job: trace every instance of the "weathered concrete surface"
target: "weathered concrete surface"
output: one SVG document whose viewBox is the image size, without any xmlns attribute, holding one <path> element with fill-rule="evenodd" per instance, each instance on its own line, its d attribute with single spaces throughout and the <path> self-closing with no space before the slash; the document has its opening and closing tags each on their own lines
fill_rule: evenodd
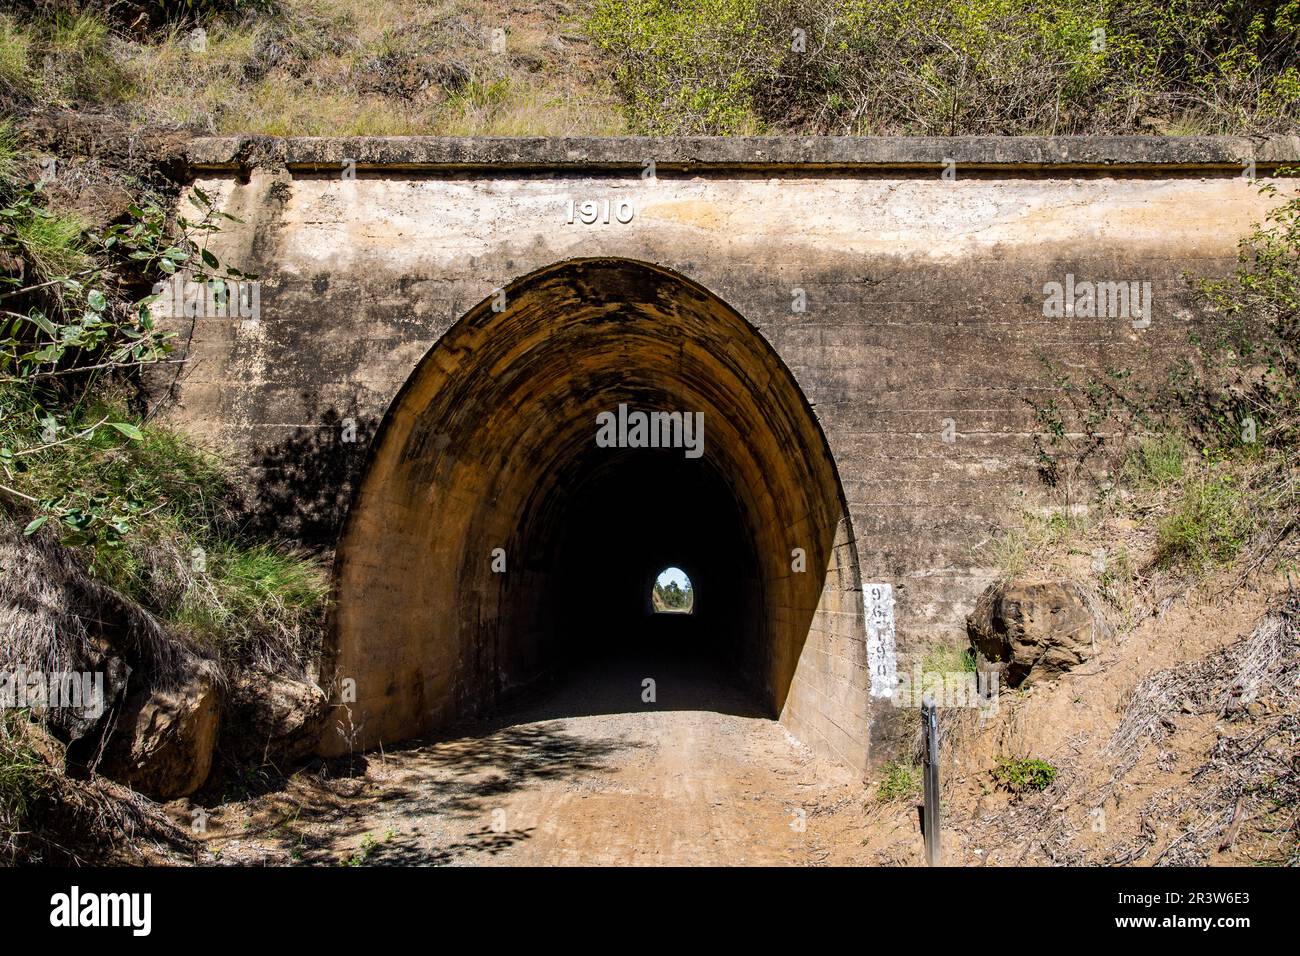
<svg viewBox="0 0 1300 956">
<path fill-rule="evenodd" d="M 757 169 L 770 171 L 781 167 L 808 170 L 934 168 L 949 159 L 966 168 L 1027 169 L 1153 169 L 1165 173 L 1181 168 L 1241 170 L 1249 160 L 1265 170 L 1300 157 L 1300 137 L 1276 137 L 1259 141 L 1241 137 L 1086 136 L 1078 137 L 693 137 L 512 138 L 372 137 L 342 138 L 230 136 L 197 140 L 189 146 L 189 162 L 196 171 L 252 168 L 336 169 L 347 161 L 384 170 L 457 167 L 497 170 L 640 169 L 650 160 L 663 168 Z"/>
<path fill-rule="evenodd" d="M 477 303 L 481 314 L 495 291 L 559 262 L 587 257 L 657 264 L 680 273 L 739 314 L 772 346 L 815 413 L 841 480 L 861 581 L 894 583 L 900 653 L 913 654 L 938 637 L 955 637 L 991 573 L 986 546 L 1009 514 L 1041 497 L 1032 466 L 1033 405 L 1054 393 L 1054 366 L 1099 370 L 1125 365 L 1155 373 L 1181 349 L 1197 312 L 1183 274 L 1218 275 L 1232 266 L 1238 241 L 1269 207 L 1255 185 L 1236 174 L 1252 158 L 1260 174 L 1300 152 L 1294 141 L 1087 139 L 558 141 L 544 140 L 214 140 L 192 145 L 196 183 L 241 220 L 211 242 L 220 257 L 262 276 L 261 318 L 178 321 L 189 361 L 175 383 L 176 415 L 190 427 L 229 445 L 248 462 L 263 520 L 313 543 L 333 545 L 383 416 L 430 348 Z M 1151 282 L 1154 306 L 1149 328 L 1123 318 L 1044 318 L 1044 284 L 1077 280 Z M 569 223 L 569 201 L 629 202 L 630 222 Z M 944 156 L 956 159 L 954 181 L 941 177 Z M 468 352 L 442 371 L 475 367 Z M 654 158 L 657 176 L 642 177 L 642 161 Z M 862 666 L 850 652 L 835 667 Z M 354 421 L 357 442 L 340 441 Z M 410 725 L 383 727 L 383 740 Z"/>
</svg>

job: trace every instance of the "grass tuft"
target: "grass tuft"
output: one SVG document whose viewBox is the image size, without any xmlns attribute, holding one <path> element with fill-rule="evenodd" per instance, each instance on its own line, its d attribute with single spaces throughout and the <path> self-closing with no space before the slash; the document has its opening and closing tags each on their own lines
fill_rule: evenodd
<svg viewBox="0 0 1300 956">
<path fill-rule="evenodd" d="M 176 620 L 204 637 L 220 657 L 254 662 L 270 668 L 300 667 L 314 651 L 320 614 L 329 591 L 328 577 L 318 561 L 300 550 L 263 544 L 248 546 L 235 542 L 222 542 L 205 555 L 205 572 L 194 575 L 175 613 Z"/>
<path fill-rule="evenodd" d="M 957 673 L 973 673 L 977 671 L 977 663 L 975 651 L 969 647 L 963 648 L 944 645 L 930 649 L 923 660 L 922 669 L 924 673 L 952 674 Z"/>
<path fill-rule="evenodd" d="M 13 237 L 42 280 L 58 277 L 73 276 L 93 268 L 94 261 L 84 237 L 85 224 L 70 216 L 47 213 L 43 210 L 34 210 L 32 215 L 19 217 L 12 220 Z"/>
<path fill-rule="evenodd" d="M 43 787 L 47 771 L 45 763 L 20 733 L 19 721 L 26 719 L 23 714 L 0 710 L 0 862 L 10 866 L 22 853 L 21 835 L 30 829 L 29 815 L 33 803 Z"/>
<path fill-rule="evenodd" d="M 999 786 L 1015 794 L 1020 794 L 1045 790 L 1056 778 L 1058 770 L 1048 762 L 1038 759 L 1001 758 L 992 772 L 994 779 Z"/>
<path fill-rule="evenodd" d="M 877 796 L 879 800 L 884 801 L 909 799 L 919 794 L 922 789 L 922 768 L 913 761 L 892 761 L 885 766 L 885 774 L 878 787 Z"/>
<path fill-rule="evenodd" d="M 6 191 L 11 189 L 17 184 L 24 157 L 19 142 L 17 132 L 9 121 L 0 121 L 0 190 Z"/>
<path fill-rule="evenodd" d="M 27 35 L 21 31 L 9 16 L 0 14 L 0 96 L 27 98 L 35 89 L 28 65 L 31 43 Z"/>
<path fill-rule="evenodd" d="M 1170 514 L 1161 521 L 1158 527 L 1155 561 L 1159 566 L 1168 567 L 1181 564 L 1197 568 L 1228 562 L 1241 551 L 1251 534 L 1253 522 L 1245 496 L 1239 483 L 1230 476 L 1200 478 L 1184 488 L 1181 497 Z"/>
<path fill-rule="evenodd" d="M 1086 518 L 1063 511 L 1053 511 L 1047 514 L 1025 512 L 1021 521 L 1000 534 L 991 544 L 991 557 L 1002 580 L 1010 580 L 1034 568 L 1045 550 L 1061 546 L 1086 529 Z"/>
<path fill-rule="evenodd" d="M 121 99 L 129 93 L 130 81 L 121 59 L 115 52 L 112 29 L 103 15 L 93 10 L 81 10 L 76 12 L 59 11 L 50 19 L 38 24 L 35 46 L 45 67 L 41 81 L 47 92 L 60 101 L 101 102 Z"/>
<path fill-rule="evenodd" d="M 1178 435 L 1171 432 L 1143 439 L 1126 457 L 1121 467 L 1121 477 L 1127 483 L 1138 488 L 1158 488 L 1184 477 L 1184 465 L 1188 452 L 1188 444 Z"/>
</svg>

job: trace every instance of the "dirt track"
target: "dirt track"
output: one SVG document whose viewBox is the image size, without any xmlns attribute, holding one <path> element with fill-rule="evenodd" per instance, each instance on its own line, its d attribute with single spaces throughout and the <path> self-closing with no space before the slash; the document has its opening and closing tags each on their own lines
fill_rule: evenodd
<svg viewBox="0 0 1300 956">
<path fill-rule="evenodd" d="M 812 756 L 773 721 L 757 715 L 746 698 L 714 679 L 698 675 L 659 681 L 657 703 L 641 702 L 641 666 L 626 662 L 615 672 L 576 674 L 543 701 L 463 736 L 369 758 L 363 773 L 343 800 L 322 800 L 291 791 L 256 801 L 245 824 L 219 820 L 209 845 L 230 859 L 260 857 L 272 863 L 284 853 L 306 862 L 348 861 L 371 864 L 474 864 L 541 865 L 638 864 L 806 865 L 829 861 L 831 821 L 861 793 L 847 771 Z M 695 707 L 706 699 L 716 710 Z M 290 815 L 288 800 L 300 804 Z"/>
</svg>

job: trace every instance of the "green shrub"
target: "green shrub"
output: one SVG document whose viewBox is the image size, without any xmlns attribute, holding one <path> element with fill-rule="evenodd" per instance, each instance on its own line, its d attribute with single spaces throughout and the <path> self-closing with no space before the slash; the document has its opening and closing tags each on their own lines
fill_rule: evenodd
<svg viewBox="0 0 1300 956">
<path fill-rule="evenodd" d="M 1198 363 L 1181 368 L 1175 380 L 1176 398 L 1208 448 L 1236 454 L 1264 449 L 1292 453 L 1300 441 L 1300 196 L 1275 204 L 1260 227 L 1240 242 L 1238 270 L 1225 279 L 1202 282 L 1200 289 L 1216 313 L 1212 334 L 1202 340 Z M 1271 200 L 1279 196 L 1278 188 L 1264 183 L 1260 191 Z M 1280 171 L 1294 175 L 1294 168 Z"/>
<path fill-rule="evenodd" d="M 999 786 L 1015 794 L 1045 790 L 1057 776 L 1058 770 L 1050 764 L 1040 759 L 1004 758 L 1000 759 L 992 772 L 994 779 Z"/>
<path fill-rule="evenodd" d="M 1248 539 L 1253 525 L 1248 503 L 1238 482 L 1230 477 L 1212 477 L 1195 480 L 1185 488 L 1173 512 L 1161 521 L 1157 531 L 1156 562 L 1164 567 L 1182 564 L 1198 567 L 1229 561 L 1236 556 Z"/>
<path fill-rule="evenodd" d="M 647 132 L 735 134 L 748 131 L 755 123 L 754 98 L 756 84 L 779 67 L 782 56 L 776 36 L 781 28 L 764 17 L 772 11 L 760 0 L 599 0 L 586 28 L 597 44 L 615 58 L 614 78 L 634 124 Z"/>
<path fill-rule="evenodd" d="M 1161 429 L 1127 454 L 1116 470 L 1121 480 L 1132 486 L 1161 492 L 1138 501 L 1132 515 L 1155 526 L 1155 566 L 1201 568 L 1238 559 L 1245 548 L 1256 544 L 1261 560 L 1279 552 L 1275 546 L 1295 536 L 1295 515 L 1300 512 L 1300 488 L 1294 479 L 1300 435 L 1300 197 L 1273 202 L 1263 223 L 1239 242 L 1239 266 L 1229 277 L 1198 282 L 1200 303 L 1210 312 L 1192 333 L 1193 346 L 1164 381 L 1150 386 L 1130 381 L 1130 369 L 1112 369 L 1107 380 L 1094 379 L 1083 388 L 1064 374 L 1060 392 L 1073 404 L 1067 416 L 1040 415 L 1037 442 L 1041 452 L 1058 435 L 1095 428 L 1102 437 Z M 1073 467 L 1099 471 L 1093 456 L 1109 456 L 1106 441 L 1060 449 Z M 1259 189 L 1272 201 L 1283 195 L 1278 185 L 1265 182 Z M 1011 555 L 1021 567 L 1032 549 L 1016 547 Z M 1152 498 L 1162 516 L 1152 519 Z M 1281 169 L 1280 176 L 1295 175 L 1295 169 Z"/>
<path fill-rule="evenodd" d="M 129 535 L 138 532 L 142 540 L 151 544 L 160 536 L 193 535 L 229 520 L 230 480 L 219 460 L 178 433 L 161 426 L 136 424 L 124 398 L 99 395 L 71 411 L 61 424 L 65 432 L 81 437 L 44 449 L 28 449 L 16 466 L 13 479 L 26 494 L 48 504 L 47 513 L 64 526 L 64 542 L 92 548 L 91 569 L 131 596 L 140 597 L 145 588 L 113 571 L 119 559 L 111 557 Z M 9 415 L 0 430 L 0 443 L 14 448 L 24 440 L 26 427 L 18 415 Z M 0 409 L 20 408 L 31 398 L 16 385 L 0 390 Z M 97 422 L 119 422 L 120 427 L 93 427 Z"/>
<path fill-rule="evenodd" d="M 224 660 L 291 668 L 301 665 L 312 652 L 328 588 L 327 574 L 318 559 L 302 552 L 238 538 L 231 501 L 236 493 L 222 461 L 179 433 L 158 425 L 141 425 L 130 438 L 117 429 L 99 428 L 84 438 L 26 458 L 19 478 L 22 491 L 49 504 L 62 526 L 62 541 L 83 549 L 91 570 L 101 580 L 165 620 L 180 626 Z M 93 401 L 67 423 L 72 432 L 105 416 L 117 420 L 129 417 L 124 406 Z M 11 416 L 0 429 L 0 443 L 15 424 Z M 0 389 L 0 410 L 4 409 L 4 391 Z"/>
<path fill-rule="evenodd" d="M 74 221 L 51 215 L 42 207 L 42 190 L 9 174 L 22 167 L 9 127 L 0 128 L 0 224 L 0 251 L 23 262 L 23 269 L 0 275 L 7 313 L 0 335 L 0 520 L 24 522 L 29 535 L 49 524 L 63 544 L 77 549 L 93 575 L 165 620 L 182 627 L 226 660 L 291 668 L 303 664 L 313 649 L 327 587 L 325 571 L 314 557 L 242 537 L 235 518 L 237 491 L 220 460 L 177 432 L 143 421 L 135 406 L 135 373 L 166 359 L 171 343 L 152 323 L 149 298 L 130 303 L 118 291 L 187 269 L 199 281 L 210 276 L 245 278 L 237 269 L 223 268 L 203 244 L 219 217 L 201 191 L 193 194 L 203 218 L 172 217 L 157 204 L 144 201 L 130 208 L 130 221 L 91 235 Z"/>
<path fill-rule="evenodd" d="M 1135 131 L 1140 118 L 1212 132 L 1256 128 L 1286 129 L 1294 124 L 1300 104 L 1297 52 L 1300 0 L 1126 0 L 1098 5 L 1094 0 L 963 0 L 954 4 L 893 0 L 598 0 L 587 28 L 598 44 L 617 59 L 617 86 L 635 123 L 650 133 L 733 133 L 748 125 L 829 133 L 991 134 Z"/>
</svg>

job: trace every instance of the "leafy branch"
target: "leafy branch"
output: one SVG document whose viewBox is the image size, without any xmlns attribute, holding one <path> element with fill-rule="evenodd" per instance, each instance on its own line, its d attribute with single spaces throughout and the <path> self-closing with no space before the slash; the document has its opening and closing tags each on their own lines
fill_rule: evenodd
<svg viewBox="0 0 1300 956">
<path fill-rule="evenodd" d="M 207 243 L 231 215 L 216 208 L 209 194 L 193 189 L 188 199 L 198 214 L 171 214 L 158 202 L 143 202 L 127 207 L 127 221 L 92 232 L 44 207 L 41 184 L 9 180 L 0 184 L 0 311 L 0 495 L 37 512 L 25 528 L 30 535 L 53 519 L 64 528 L 65 540 L 116 545 L 145 506 L 126 493 L 60 487 L 57 494 L 44 493 L 27 479 L 32 466 L 75 450 L 90 455 L 113 455 L 121 444 L 141 441 L 144 433 L 120 404 L 104 405 L 105 384 L 121 381 L 146 367 L 171 361 L 173 333 L 158 327 L 152 308 L 159 298 L 157 291 L 139 298 L 130 291 L 151 280 L 203 282 L 250 277 L 234 268 L 224 268 Z"/>
</svg>

